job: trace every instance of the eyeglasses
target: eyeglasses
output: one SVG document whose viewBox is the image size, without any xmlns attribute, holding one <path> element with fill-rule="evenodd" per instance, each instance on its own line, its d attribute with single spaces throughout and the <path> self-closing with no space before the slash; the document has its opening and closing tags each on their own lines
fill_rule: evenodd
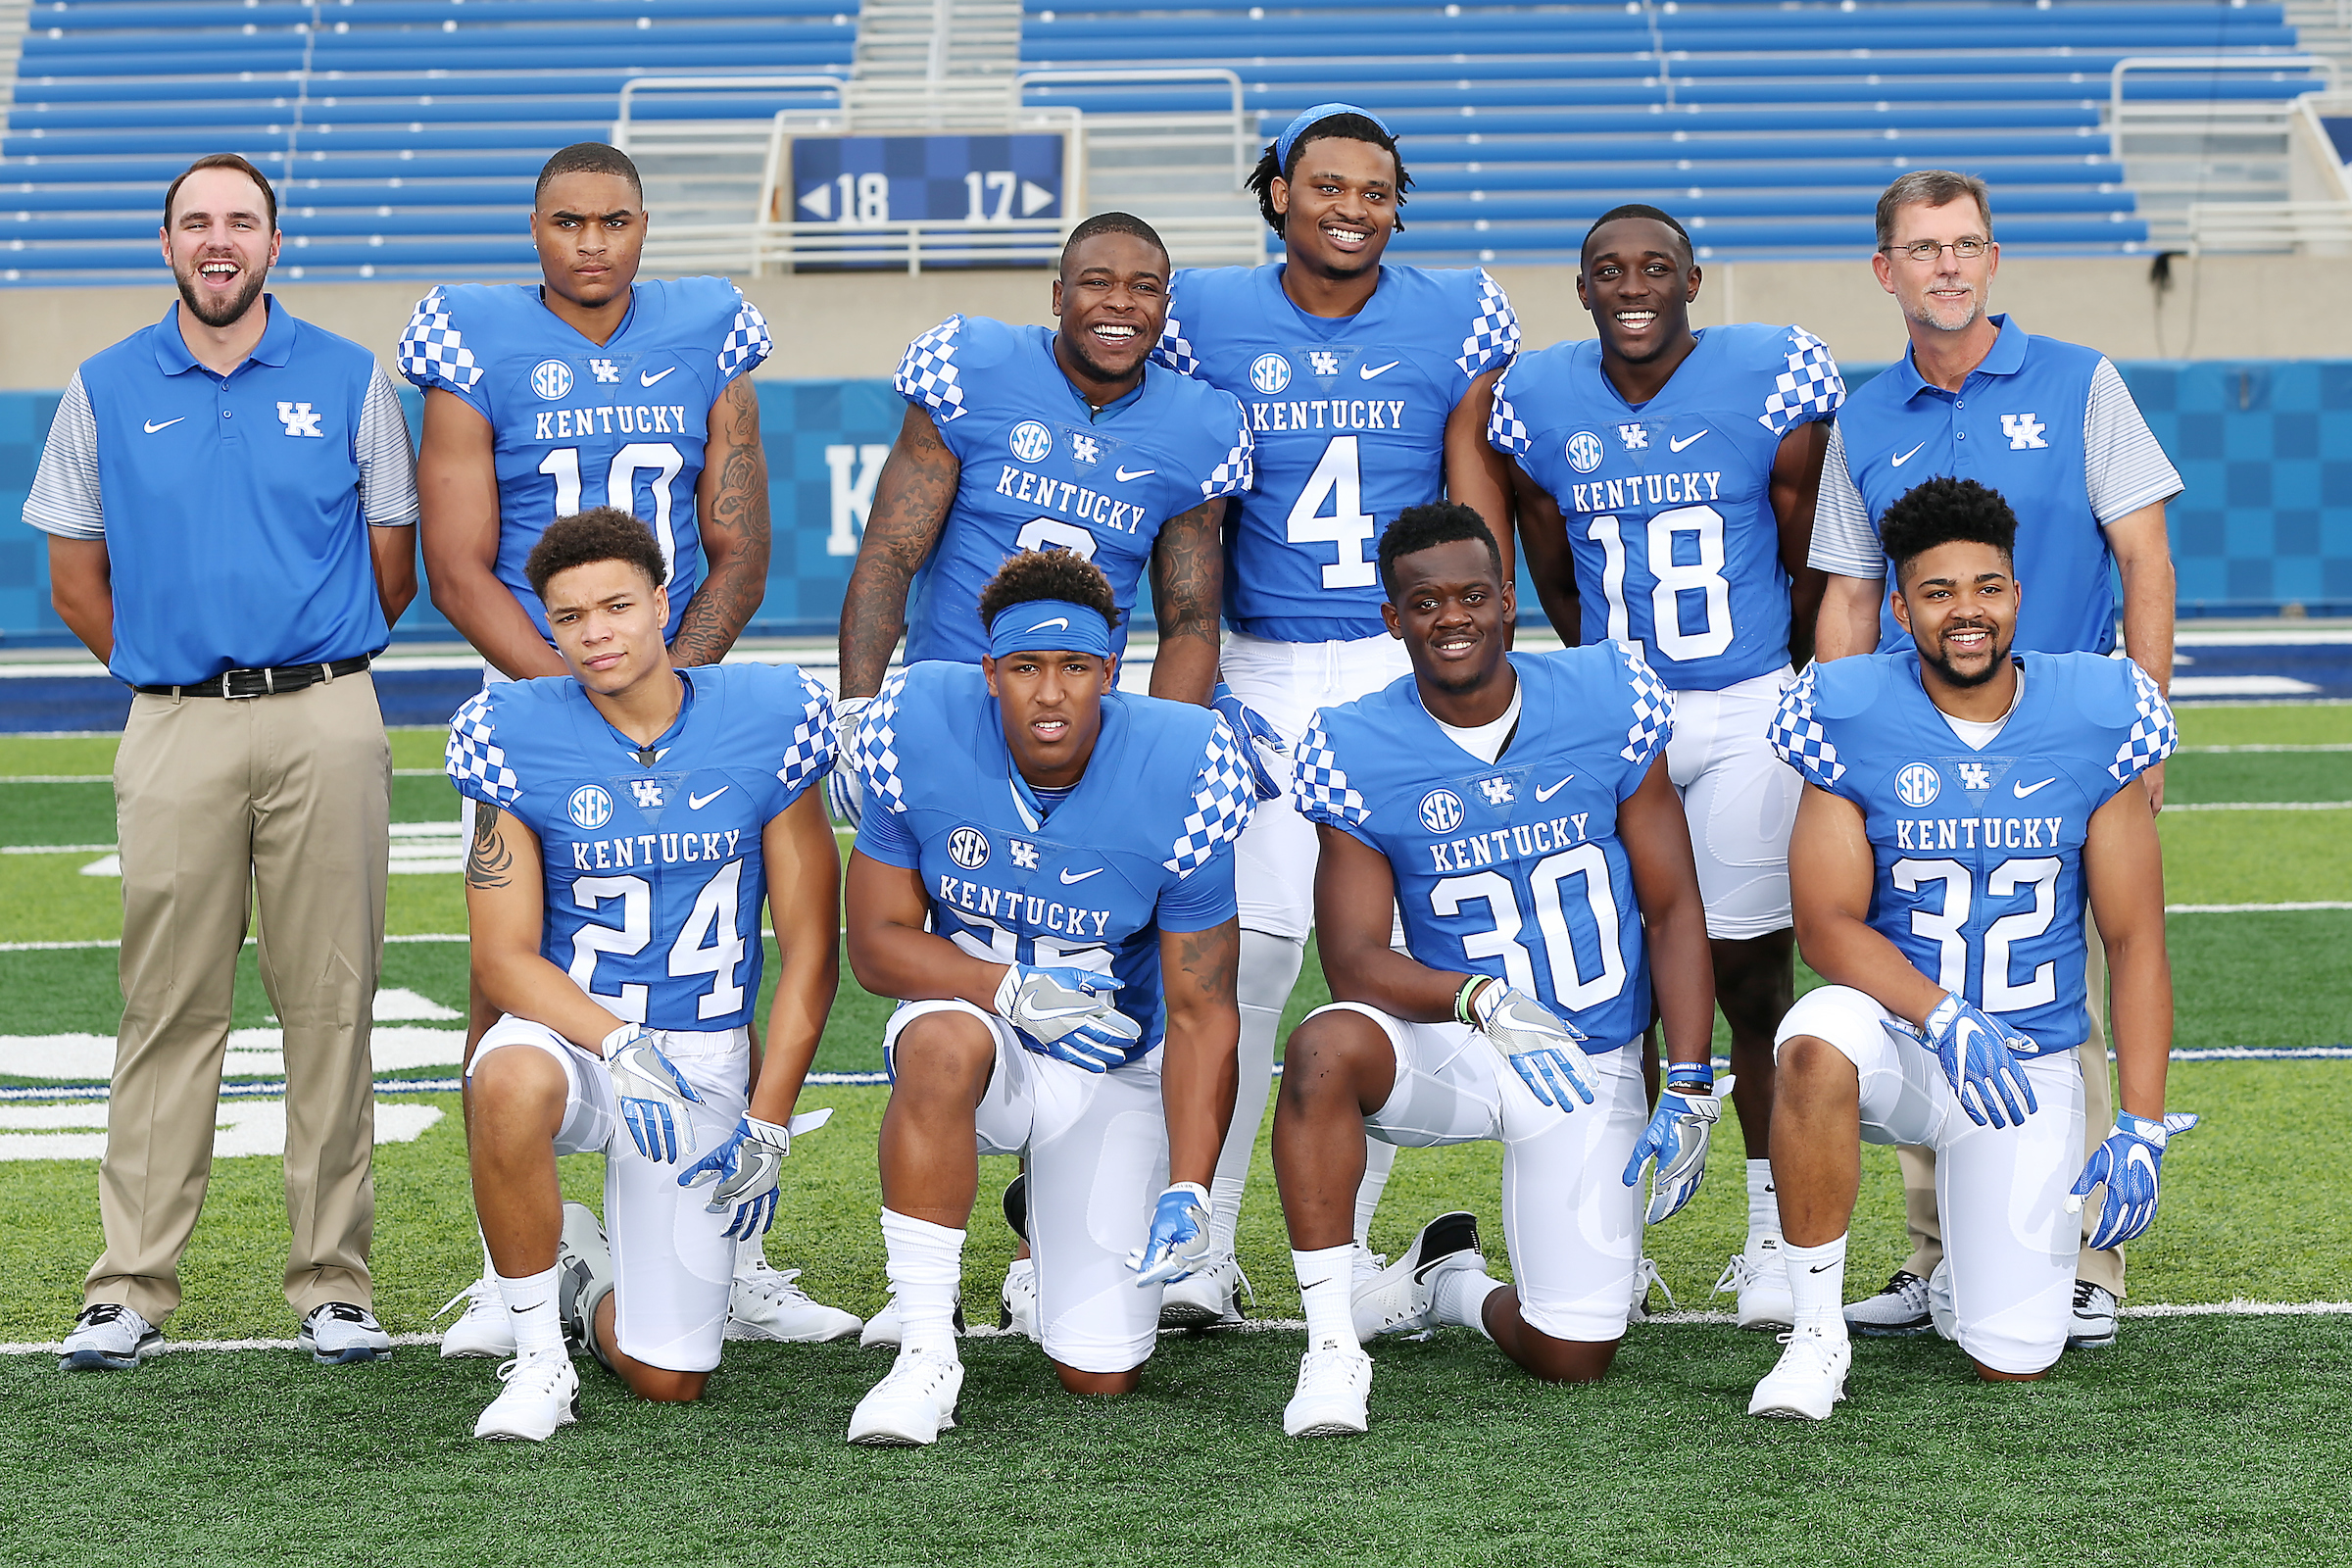
<svg viewBox="0 0 2352 1568">
<path fill-rule="evenodd" d="M 1944 249 L 1949 248 L 1956 260 L 1974 260 L 1982 257 L 1990 249 L 1991 241 L 1970 237 L 1946 243 L 1924 240 L 1905 246 L 1886 246 L 1882 248 L 1886 254 L 1903 256 L 1920 265 L 1934 265 Z"/>
</svg>

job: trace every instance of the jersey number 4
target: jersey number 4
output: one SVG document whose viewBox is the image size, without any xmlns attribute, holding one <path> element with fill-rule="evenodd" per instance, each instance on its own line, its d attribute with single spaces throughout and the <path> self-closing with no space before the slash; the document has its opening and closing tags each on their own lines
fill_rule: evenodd
<svg viewBox="0 0 2352 1568">
<path fill-rule="evenodd" d="M 667 975 L 679 979 L 712 975 L 712 986 L 698 1000 L 697 1016 L 703 1020 L 732 1015 L 743 1009 L 746 996 L 739 972 L 749 947 L 738 922 L 743 860 L 731 860 L 702 887 L 667 956 Z M 630 957 L 642 953 L 652 939 L 652 889 L 646 878 L 635 876 L 579 877 L 572 884 L 572 902 L 580 908 L 601 913 L 602 905 L 616 899 L 621 903 L 621 925 L 584 924 L 573 935 L 573 956 L 567 972 L 588 996 L 623 1021 L 642 1023 L 648 1018 L 649 986 L 641 983 L 623 983 L 615 994 L 598 992 L 593 981 L 600 956 Z"/>
<path fill-rule="evenodd" d="M 1333 437 L 1287 517 L 1287 539 L 1291 544 L 1325 543 L 1337 546 L 1337 561 L 1321 566 L 1322 586 L 1328 589 L 1373 586 L 1378 574 L 1363 549 L 1376 533 L 1375 518 L 1363 510 L 1359 440 L 1355 434 Z"/>
</svg>

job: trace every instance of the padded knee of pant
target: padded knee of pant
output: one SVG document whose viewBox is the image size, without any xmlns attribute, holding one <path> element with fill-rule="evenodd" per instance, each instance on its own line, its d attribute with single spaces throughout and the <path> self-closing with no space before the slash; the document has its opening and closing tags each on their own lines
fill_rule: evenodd
<svg viewBox="0 0 2352 1568">
<path fill-rule="evenodd" d="M 1798 1036 L 1809 1036 L 1828 1043 L 1861 1070 L 1869 1067 L 1886 1045 L 1884 1023 L 1889 1014 L 1874 1000 L 1857 990 L 1840 986 L 1823 986 L 1799 999 L 1784 1017 L 1774 1036 L 1774 1054 L 1777 1068 L 1783 1046 Z"/>
</svg>

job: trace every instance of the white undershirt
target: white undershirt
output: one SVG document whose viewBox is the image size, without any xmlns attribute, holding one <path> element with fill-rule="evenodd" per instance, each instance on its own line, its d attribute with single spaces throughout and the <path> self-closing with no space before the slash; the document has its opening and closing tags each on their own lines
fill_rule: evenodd
<svg viewBox="0 0 2352 1568">
<path fill-rule="evenodd" d="M 1981 752 L 1995 739 L 2015 712 L 2022 699 L 2025 676 L 2025 667 L 2019 662 L 2016 668 L 2016 683 L 2011 706 L 1999 718 L 1991 721 L 1968 720 L 1938 710 L 1960 740 L 1973 750 Z"/>
<path fill-rule="evenodd" d="M 1515 681 L 1512 697 L 1504 712 L 1494 720 L 1483 725 L 1466 728 L 1453 726 L 1436 719 L 1442 730 L 1465 751 L 1489 763 L 1495 762 L 1517 724 L 1522 711 L 1522 691 Z"/>
</svg>

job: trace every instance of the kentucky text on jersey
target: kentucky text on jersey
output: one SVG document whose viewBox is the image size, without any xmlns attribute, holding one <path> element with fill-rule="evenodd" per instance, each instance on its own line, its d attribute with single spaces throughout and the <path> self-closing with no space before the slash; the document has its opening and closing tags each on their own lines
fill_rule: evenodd
<svg viewBox="0 0 2352 1568">
<path fill-rule="evenodd" d="M 542 441 L 572 440 L 596 434 L 654 434 L 668 435 L 689 433 L 684 405 L 614 405 L 543 410 L 536 415 L 534 439 Z"/>
<path fill-rule="evenodd" d="M 1030 928 L 1099 940 L 1106 936 L 1113 911 L 1106 908 L 1085 909 L 1006 889 L 942 874 L 933 895 L 936 900 L 992 920 L 1001 918 L 1017 922 Z"/>
<path fill-rule="evenodd" d="M 1529 857 L 1542 856 L 1587 842 L 1590 812 L 1577 812 L 1566 816 L 1496 829 L 1474 836 L 1428 844 L 1435 871 L 1444 872 L 1460 871 Z"/>
<path fill-rule="evenodd" d="M 722 832 L 643 834 L 632 837 L 572 841 L 570 848 L 575 870 L 628 869 L 638 865 L 684 864 L 735 858 L 742 830 L 730 829 Z"/>
<path fill-rule="evenodd" d="M 1674 505 L 1720 500 L 1722 470 L 1641 475 L 1571 485 L 1571 510 L 1580 514 L 1621 511 L 1629 507 Z"/>
<path fill-rule="evenodd" d="M 2063 817 L 1966 817 L 1932 818 L 1895 817 L 1896 847 L 1904 851 L 1972 850 L 1982 847 L 1987 849 L 2059 849 Z"/>
<path fill-rule="evenodd" d="M 1294 400 L 1277 401 L 1260 399 L 1248 404 L 1251 431 L 1258 433 L 1316 430 L 1400 431 L 1405 428 L 1406 399 L 1379 401 L 1358 399 Z"/>
<path fill-rule="evenodd" d="M 1029 506 L 1048 507 L 1087 522 L 1092 527 L 1109 529 L 1133 535 L 1145 518 L 1145 509 L 1083 486 L 1007 465 L 1002 465 L 996 492 Z"/>
</svg>

